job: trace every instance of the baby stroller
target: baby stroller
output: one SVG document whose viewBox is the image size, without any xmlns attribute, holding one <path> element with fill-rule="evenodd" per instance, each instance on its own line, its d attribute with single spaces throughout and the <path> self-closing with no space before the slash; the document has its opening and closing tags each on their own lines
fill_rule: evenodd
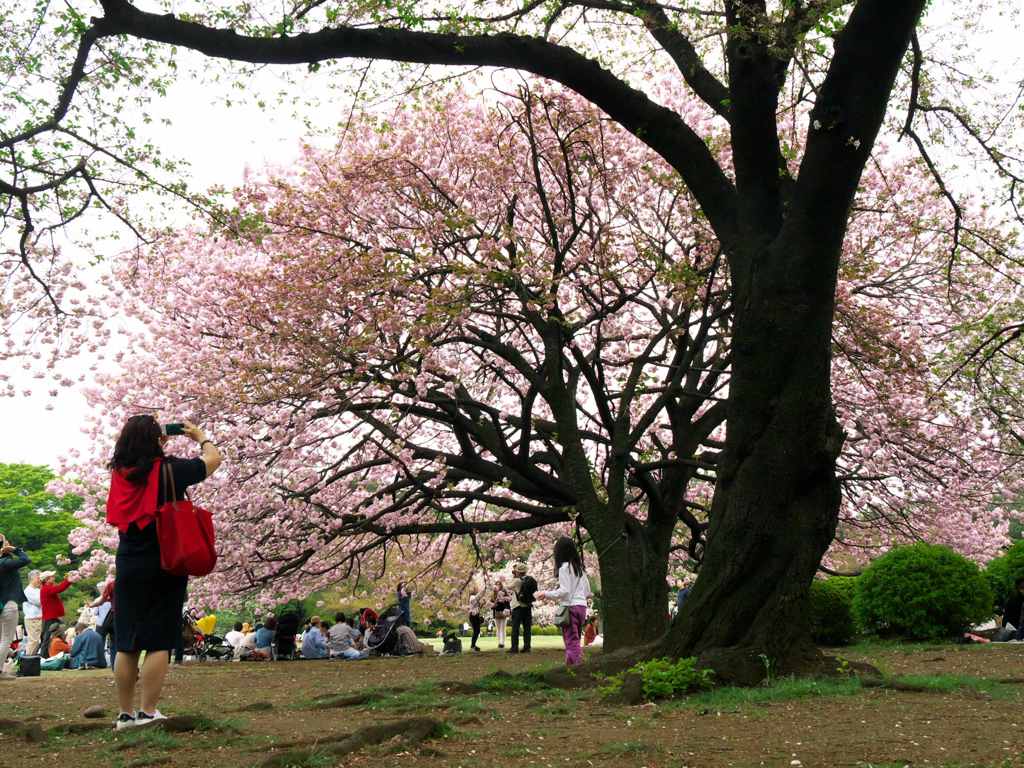
<svg viewBox="0 0 1024 768">
<path fill-rule="evenodd" d="M 396 655 L 396 648 L 398 640 L 397 628 L 402 619 L 402 612 L 400 606 L 394 605 L 383 612 L 377 620 L 376 624 L 367 630 L 366 645 L 371 655 L 377 656 Z"/>
<path fill-rule="evenodd" d="M 197 625 L 197 617 L 190 611 L 186 610 L 183 614 L 182 625 L 182 651 L 184 655 L 189 655 L 199 661 L 207 660 L 209 653 L 209 639 L 202 633 Z"/>
</svg>

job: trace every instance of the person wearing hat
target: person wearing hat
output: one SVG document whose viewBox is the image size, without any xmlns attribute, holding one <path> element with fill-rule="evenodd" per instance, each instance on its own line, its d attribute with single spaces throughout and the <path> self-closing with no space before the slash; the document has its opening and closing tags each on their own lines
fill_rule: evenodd
<svg viewBox="0 0 1024 768">
<path fill-rule="evenodd" d="M 27 636 L 26 649 L 26 655 L 35 655 L 40 645 L 42 625 L 42 614 L 40 598 L 40 589 L 41 585 L 40 574 L 39 570 L 31 570 L 28 574 L 28 584 L 24 589 L 25 599 L 22 604 L 22 610 L 24 614 L 24 622 Z"/>
<path fill-rule="evenodd" d="M 511 584 L 511 647 L 508 653 L 519 653 L 519 638 L 521 630 L 523 639 L 522 653 L 531 653 L 532 617 L 532 605 L 538 585 L 535 579 L 527 574 L 527 565 L 522 562 L 515 562 L 512 569 L 514 579 Z"/>
<path fill-rule="evenodd" d="M 56 571 L 49 570 L 40 573 L 40 601 L 42 613 L 42 626 L 41 639 L 39 647 L 41 654 L 48 655 L 53 633 L 66 613 L 60 594 L 69 588 L 74 581 L 67 575 L 59 584 L 55 583 Z"/>
<path fill-rule="evenodd" d="M 26 600 L 18 570 L 28 565 L 30 561 L 24 550 L 11 544 L 1 532 L 0 534 L 0 674 L 1 676 L 17 632 L 19 604 Z"/>
</svg>

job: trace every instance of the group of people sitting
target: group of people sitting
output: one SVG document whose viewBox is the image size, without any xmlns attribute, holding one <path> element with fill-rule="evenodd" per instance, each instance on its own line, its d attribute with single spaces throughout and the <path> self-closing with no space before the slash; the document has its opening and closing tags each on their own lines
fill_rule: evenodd
<svg viewBox="0 0 1024 768">
<path fill-rule="evenodd" d="M 431 646 L 418 640 L 415 633 L 405 620 L 407 612 L 401 608 L 393 615 L 388 615 L 383 619 L 371 608 L 360 609 L 350 615 L 340 611 L 335 614 L 333 622 L 319 616 L 312 616 L 301 629 L 295 613 L 287 613 L 278 618 L 272 614 L 255 626 L 247 622 L 236 622 L 231 630 L 224 635 L 224 646 L 230 648 L 233 659 L 240 661 L 266 661 L 280 659 L 327 659 L 360 660 L 373 655 L 406 655 L 435 653 Z M 378 628 L 378 621 L 386 622 Z"/>
</svg>

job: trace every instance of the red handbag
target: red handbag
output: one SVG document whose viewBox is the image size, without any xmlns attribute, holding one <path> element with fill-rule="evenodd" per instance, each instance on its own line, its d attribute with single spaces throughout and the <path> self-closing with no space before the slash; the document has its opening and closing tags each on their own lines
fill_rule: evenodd
<svg viewBox="0 0 1024 768">
<path fill-rule="evenodd" d="M 156 521 L 162 569 L 175 575 L 204 576 L 212 572 L 216 566 L 217 556 L 215 545 L 215 537 L 211 512 L 195 505 L 187 498 L 177 499 L 172 469 L 166 460 L 161 468 L 164 475 L 166 502 L 157 509 Z"/>
</svg>

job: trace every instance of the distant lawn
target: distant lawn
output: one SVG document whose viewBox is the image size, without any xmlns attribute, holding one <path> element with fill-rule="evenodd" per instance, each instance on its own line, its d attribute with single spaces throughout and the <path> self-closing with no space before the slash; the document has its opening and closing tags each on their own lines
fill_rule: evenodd
<svg viewBox="0 0 1024 768">
<path fill-rule="evenodd" d="M 550 636 L 542 635 L 532 637 L 531 642 L 532 649 L 537 650 L 564 649 L 561 636 Z M 497 645 L 497 639 L 492 635 L 478 638 L 478 645 L 483 652 L 509 651 L 511 641 L 507 637 L 505 649 L 499 649 Z M 427 642 L 440 651 L 444 645 L 441 638 L 419 638 L 423 641 Z M 470 643 L 470 637 L 461 637 L 463 652 L 471 652 L 469 647 Z"/>
</svg>

